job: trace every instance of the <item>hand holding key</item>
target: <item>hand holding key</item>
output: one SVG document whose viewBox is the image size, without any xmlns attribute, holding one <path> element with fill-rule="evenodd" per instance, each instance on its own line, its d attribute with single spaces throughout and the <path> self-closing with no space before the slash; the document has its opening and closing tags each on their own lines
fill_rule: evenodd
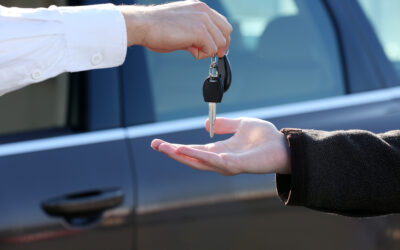
<svg viewBox="0 0 400 250">
<path fill-rule="evenodd" d="M 189 145 L 175 144 L 156 139 L 151 144 L 152 148 L 190 167 L 198 170 L 213 171 L 225 175 L 234 175 L 242 173 L 278 173 L 285 174 L 290 173 L 290 155 L 287 142 L 285 137 L 272 123 L 258 119 L 246 118 L 233 119 L 221 118 L 217 118 L 215 122 L 215 134 L 235 134 L 226 140 L 204 145 Z M 206 121 L 206 129 L 210 130 L 210 122 Z"/>
<path fill-rule="evenodd" d="M 196 59 L 203 59 L 217 54 L 222 57 L 229 46 L 232 27 L 224 16 L 220 14 L 201 1 L 180 1 L 159 5 L 144 6 L 134 5 L 123 5 L 118 7 L 125 19 L 127 29 L 128 41 L 128 46 L 137 45 L 142 45 L 154 51 L 163 53 L 178 50 L 188 50 Z"/>
</svg>

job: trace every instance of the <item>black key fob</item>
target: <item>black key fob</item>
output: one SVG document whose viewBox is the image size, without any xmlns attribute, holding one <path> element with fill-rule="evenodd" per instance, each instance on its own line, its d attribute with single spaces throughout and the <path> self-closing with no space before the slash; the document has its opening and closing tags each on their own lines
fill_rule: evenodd
<svg viewBox="0 0 400 250">
<path fill-rule="evenodd" d="M 203 88 L 203 93 L 204 101 L 206 102 L 217 103 L 221 103 L 224 92 L 224 85 L 219 77 L 210 76 L 204 81 Z"/>
<path fill-rule="evenodd" d="M 224 92 L 226 92 L 230 87 L 232 79 L 232 75 L 231 70 L 230 63 L 226 55 L 225 54 L 222 58 L 218 58 L 218 60 L 217 67 L 219 76 L 224 85 Z"/>
</svg>

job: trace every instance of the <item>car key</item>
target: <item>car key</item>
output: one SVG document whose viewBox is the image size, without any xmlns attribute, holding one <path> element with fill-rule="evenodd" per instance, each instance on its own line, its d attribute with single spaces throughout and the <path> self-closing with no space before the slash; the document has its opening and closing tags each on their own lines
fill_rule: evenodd
<svg viewBox="0 0 400 250">
<path fill-rule="evenodd" d="M 220 58 L 218 58 L 218 63 L 217 65 L 219 77 L 220 77 L 224 84 L 224 92 L 225 92 L 229 89 L 231 84 L 232 76 L 230 65 L 230 63 L 227 57 L 227 54 Z"/>
<path fill-rule="evenodd" d="M 226 80 L 225 78 L 222 80 L 218 71 L 217 59 L 211 58 L 211 62 L 209 74 L 203 85 L 203 96 L 205 102 L 209 103 L 209 110 L 210 132 L 211 139 L 214 135 L 214 124 L 216 117 L 216 103 L 221 103 L 223 95 L 225 91 L 224 82 Z"/>
</svg>

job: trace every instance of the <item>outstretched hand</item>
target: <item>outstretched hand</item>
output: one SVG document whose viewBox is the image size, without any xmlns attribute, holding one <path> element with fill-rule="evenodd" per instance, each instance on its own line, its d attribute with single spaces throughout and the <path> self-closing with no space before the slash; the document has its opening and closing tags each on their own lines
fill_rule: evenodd
<svg viewBox="0 0 400 250">
<path fill-rule="evenodd" d="M 285 174 L 290 173 L 290 157 L 288 148 L 288 144 L 285 137 L 272 123 L 258 119 L 246 118 L 231 119 L 225 118 L 217 118 L 215 122 L 215 134 L 235 134 L 227 140 L 201 145 L 192 145 L 174 144 L 158 139 L 153 140 L 151 144 L 152 148 L 188 166 L 198 170 L 214 171 L 224 175 L 234 175 L 242 173 L 280 173 Z M 208 132 L 210 128 L 210 124 L 207 119 L 206 126 Z"/>
</svg>

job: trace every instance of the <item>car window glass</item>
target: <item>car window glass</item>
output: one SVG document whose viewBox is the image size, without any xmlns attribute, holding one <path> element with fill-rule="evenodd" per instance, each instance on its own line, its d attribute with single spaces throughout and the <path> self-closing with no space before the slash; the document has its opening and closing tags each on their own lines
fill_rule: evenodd
<svg viewBox="0 0 400 250">
<path fill-rule="evenodd" d="M 344 94 L 344 85 L 337 40 L 329 18 L 321 1 L 297 0 L 251 0 L 247 1 L 239 0 L 222 0 L 218 1 L 204 1 L 210 6 L 226 16 L 233 26 L 229 56 L 232 68 L 233 79 L 231 88 L 225 95 L 221 104 L 217 106 L 218 113 L 257 108 L 334 96 Z M 210 59 L 196 60 L 186 52 L 176 52 L 168 54 L 158 54 L 147 50 L 146 54 L 155 105 L 156 120 L 167 120 L 192 116 L 206 115 L 208 107 L 203 101 L 202 92 L 202 85 L 204 80 L 208 75 Z M 164 1 L 156 1 L 140 0 L 141 4 L 158 4 Z"/>
<path fill-rule="evenodd" d="M 379 0 L 359 0 L 359 2 L 371 22 L 384 49 L 386 55 L 391 62 L 394 66 L 398 76 L 400 77 L 400 9 L 400 0 L 387 0 L 383 1 Z"/>
<path fill-rule="evenodd" d="M 19 90 L 12 92 L 0 97 L 0 115 L 1 119 L 0 128 L 0 136 L 38 130 L 50 129 L 64 127 L 67 121 L 67 110 L 69 82 L 69 74 L 64 74 L 54 78 L 43 82 L 34 84 Z M 9 7 L 46 7 L 54 4 L 61 5 L 65 5 L 65 1 L 39 0 L 41 1 L 13 0 L 1 0 L 0 4 Z"/>
</svg>

